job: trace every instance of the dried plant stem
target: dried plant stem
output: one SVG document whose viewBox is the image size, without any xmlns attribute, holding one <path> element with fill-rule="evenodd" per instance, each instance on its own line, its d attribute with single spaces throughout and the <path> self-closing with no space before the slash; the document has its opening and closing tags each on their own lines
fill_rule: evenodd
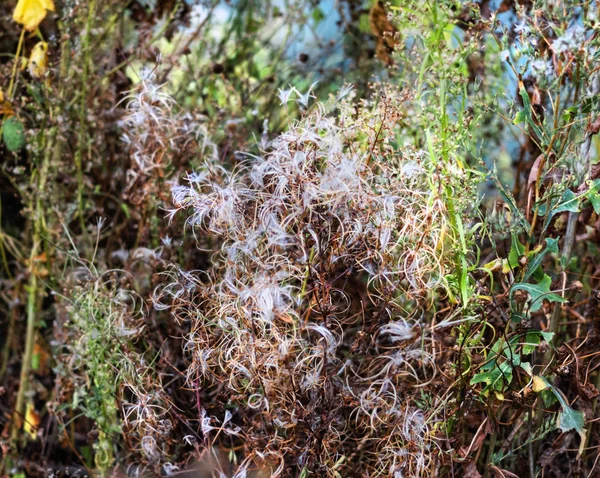
<svg viewBox="0 0 600 478">
<path fill-rule="evenodd" d="M 562 258 L 566 268 L 570 259 L 575 242 L 577 221 L 579 216 L 579 212 L 569 212 L 567 227 L 562 253 Z M 582 183 L 585 177 L 590 171 L 591 163 L 590 159 L 591 135 L 587 135 L 580 149 L 580 164 L 575 168 L 577 175 L 576 186 Z M 563 307 L 556 306 L 551 317 L 549 325 L 549 331 L 555 333 L 557 332 L 560 325 L 560 318 Z M 550 348 L 546 354 L 546 359 L 550 358 L 551 351 Z M 575 95 L 576 100 L 579 94 L 579 83 Z M 594 88 L 595 93 L 598 88 Z"/>
<path fill-rule="evenodd" d="M 14 446 L 18 437 L 18 433 L 24 413 L 25 399 L 25 395 L 27 391 L 28 378 L 30 370 L 35 340 L 36 327 L 35 326 L 36 318 L 38 290 L 36 272 L 32 270 L 30 273 L 27 289 L 27 323 L 25 345 L 25 350 L 23 355 L 20 375 L 19 388 L 14 413 L 11 440 Z M 39 241 L 36 241 L 31 250 L 30 261 L 34 261 L 39 247 Z"/>
<path fill-rule="evenodd" d="M 36 330 L 36 321 L 38 314 L 38 305 L 41 294 L 38 282 L 36 266 L 40 252 L 42 248 L 43 234 L 45 227 L 45 222 L 43 214 L 45 208 L 45 204 L 40 192 L 44 190 L 46 186 L 49 160 L 53 150 L 52 144 L 56 129 L 50 129 L 48 136 L 43 137 L 48 141 L 42 141 L 44 154 L 41 166 L 32 176 L 31 208 L 33 212 L 33 221 L 32 244 L 29 257 L 29 279 L 26 287 L 27 293 L 26 315 L 27 319 L 25 342 L 25 348 L 22 359 L 19 385 L 13 417 L 11 435 L 11 441 L 13 448 L 17 441 L 24 411 L 25 403 L 25 396 L 28 390 L 29 378 L 35 342 Z"/>
<path fill-rule="evenodd" d="M 574 212 L 569 213 L 567 228 L 562 253 L 562 257 L 565 264 L 566 265 L 570 259 L 575 241 L 576 224 L 578 217 L 578 213 Z M 557 304 L 555 306 L 549 322 L 548 331 L 553 333 L 557 332 L 560 326 L 560 320 L 562 313 L 562 307 Z M 549 359 L 551 357 L 551 349 L 546 353 L 550 355 L 545 358 Z"/>
<path fill-rule="evenodd" d="M 83 209 L 84 211 L 83 196 L 83 191 L 84 187 L 83 180 L 83 158 L 84 144 L 86 129 L 85 124 L 88 81 L 91 58 L 90 42 L 92 25 L 94 18 L 96 2 L 93 0 L 88 4 L 88 14 L 86 24 L 86 31 L 83 43 L 82 54 L 84 55 L 80 97 L 81 99 L 79 111 L 79 120 L 78 147 L 75 156 L 75 162 L 77 174 L 77 201 L 79 218 L 82 229 L 85 227 Z"/>
<path fill-rule="evenodd" d="M 2 364 L 0 367 L 0 378 L 4 377 L 7 371 L 11 345 L 13 341 L 14 337 L 15 327 L 17 321 L 18 311 L 18 307 L 12 306 L 10 309 L 10 317 L 6 337 L 6 341 L 2 353 Z M 19 294 L 20 291 L 15 291 L 15 296 Z"/>
<path fill-rule="evenodd" d="M 528 413 L 528 421 L 527 419 L 528 427 L 528 435 L 529 439 L 528 448 L 528 461 L 530 476 L 531 478 L 535 478 L 535 456 L 533 446 L 533 441 L 531 440 L 532 432 L 532 408 L 530 408 L 527 413 Z"/>
<path fill-rule="evenodd" d="M 490 434 L 489 446 L 486 458 L 485 466 L 485 470 L 484 477 L 487 478 L 490 476 L 490 468 L 489 468 L 493 458 L 496 442 L 496 438 L 497 438 L 495 433 L 491 433 L 493 434 Z"/>
<path fill-rule="evenodd" d="M 8 97 L 12 99 L 16 83 L 16 78 L 18 74 L 19 70 L 18 65 L 23 43 L 25 32 L 25 28 L 23 28 L 20 35 L 14 62 L 12 71 L 11 78 L 8 90 Z"/>
</svg>

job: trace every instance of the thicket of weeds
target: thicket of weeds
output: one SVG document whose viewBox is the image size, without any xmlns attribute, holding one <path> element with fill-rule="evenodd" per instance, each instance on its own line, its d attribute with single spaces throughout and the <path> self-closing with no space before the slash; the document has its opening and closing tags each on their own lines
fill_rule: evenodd
<svg viewBox="0 0 600 478">
<path fill-rule="evenodd" d="M 2 336 L 0 383 L 2 476 L 175 476 L 186 469 L 200 476 L 587 477 L 600 474 L 597 397 L 600 384 L 600 302 L 598 260 L 600 169 L 598 162 L 600 74 L 597 1 L 506 1 L 183 1 L 11 0 L 0 5 L 0 152 L 0 284 Z"/>
</svg>

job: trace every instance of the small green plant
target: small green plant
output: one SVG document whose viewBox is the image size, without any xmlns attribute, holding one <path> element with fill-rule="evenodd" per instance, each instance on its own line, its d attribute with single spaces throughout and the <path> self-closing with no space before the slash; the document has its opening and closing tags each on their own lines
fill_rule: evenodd
<svg viewBox="0 0 600 478">
<path fill-rule="evenodd" d="M 93 421 L 96 437 L 94 445 L 94 466 L 102 476 L 109 474 L 119 453 L 115 438 L 124 433 L 128 434 L 130 443 L 137 442 L 147 462 L 155 465 L 164 457 L 168 456 L 168 444 L 159 439 L 160 434 L 169 432 L 170 426 L 159 381 L 154 375 L 150 361 L 145 360 L 145 351 L 136 352 L 140 335 L 144 327 L 143 320 L 145 313 L 143 303 L 134 293 L 123 286 L 124 276 L 117 271 L 111 271 L 99 276 L 92 270 L 83 267 L 73 272 L 72 280 L 76 282 L 69 296 L 63 298 L 67 321 L 62 324 L 69 340 L 61 346 L 60 364 L 57 370 L 64 385 L 70 382 L 73 390 L 70 400 L 63 405 Z"/>
</svg>

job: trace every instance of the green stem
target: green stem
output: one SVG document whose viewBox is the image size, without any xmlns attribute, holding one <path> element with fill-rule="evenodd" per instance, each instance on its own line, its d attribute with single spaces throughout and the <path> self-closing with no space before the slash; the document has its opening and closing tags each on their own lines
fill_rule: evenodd
<svg viewBox="0 0 600 478">
<path fill-rule="evenodd" d="M 14 94 L 14 90 L 16 86 L 16 78 L 18 74 L 18 66 L 25 33 L 25 29 L 23 28 L 20 35 L 18 43 L 17 50 L 15 56 L 15 60 L 12 71 L 11 78 L 8 90 L 8 95 L 9 99 L 12 99 Z"/>
<path fill-rule="evenodd" d="M 29 377 L 35 341 L 36 327 L 37 295 L 38 291 L 37 286 L 37 277 L 34 270 L 31 270 L 27 287 L 27 317 L 26 340 L 25 351 L 22 360 L 18 392 L 14 412 L 13 425 L 11 439 L 13 446 L 16 444 L 25 406 L 25 397 L 28 387 Z M 30 261 L 35 261 L 35 257 L 40 243 L 36 242 L 31 250 Z"/>
<path fill-rule="evenodd" d="M 11 346 L 14 338 L 14 330 L 16 325 L 18 314 L 18 308 L 16 305 L 12 304 L 10 308 L 10 316 L 6 338 L 6 341 L 2 353 L 2 364 L 0 367 L 0 379 L 4 378 L 8 367 L 8 363 L 9 359 Z M 19 290 L 14 294 L 18 296 Z"/>
<path fill-rule="evenodd" d="M 29 276 L 26 288 L 27 292 L 25 349 L 22 359 L 19 386 L 14 411 L 11 435 L 11 443 L 14 447 L 17 442 L 25 406 L 25 398 L 28 387 L 36 333 L 36 320 L 38 316 L 38 305 L 41 293 L 38 283 L 36 264 L 41 249 L 45 226 L 44 215 L 44 201 L 40 193 L 45 190 L 47 180 L 49 160 L 53 149 L 51 145 L 56 133 L 56 127 L 49 131 L 47 142 L 42 139 L 41 150 L 44 154 L 41 166 L 37 172 L 32 173 L 31 196 L 31 208 L 33 212 L 33 221 L 32 244 L 29 257 Z"/>
<path fill-rule="evenodd" d="M 485 466 L 484 478 L 488 478 L 490 475 L 490 464 L 492 463 L 496 442 L 496 433 L 491 433 L 489 443 L 489 447 L 487 453 L 486 459 Z"/>
</svg>

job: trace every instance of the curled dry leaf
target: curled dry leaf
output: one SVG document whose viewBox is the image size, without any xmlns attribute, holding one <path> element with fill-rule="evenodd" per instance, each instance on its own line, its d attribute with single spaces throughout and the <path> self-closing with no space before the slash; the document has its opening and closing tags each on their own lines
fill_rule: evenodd
<svg viewBox="0 0 600 478">
<path fill-rule="evenodd" d="M 464 467 L 464 478 L 482 478 L 482 476 L 477 469 L 476 465 L 474 461 L 469 461 Z"/>
<path fill-rule="evenodd" d="M 600 130 L 600 115 L 595 118 L 595 120 L 589 123 L 586 129 L 589 135 L 593 135 L 597 134 Z"/>
<path fill-rule="evenodd" d="M 492 465 L 491 467 L 490 465 L 490 470 L 494 473 L 494 477 L 497 478 L 520 478 L 515 474 L 504 469 L 501 469 L 496 466 Z"/>
</svg>

